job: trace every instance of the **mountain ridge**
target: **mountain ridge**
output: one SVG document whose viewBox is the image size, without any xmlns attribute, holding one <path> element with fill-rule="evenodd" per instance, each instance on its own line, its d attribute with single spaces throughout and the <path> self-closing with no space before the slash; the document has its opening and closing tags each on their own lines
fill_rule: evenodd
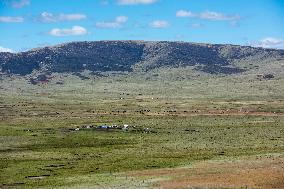
<svg viewBox="0 0 284 189">
<path fill-rule="evenodd" d="M 108 41 L 104 40 L 102 41 L 87 41 L 71 42 L 60 44 L 54 46 L 38 48 L 23 52 L 15 53 L 0 53 L 0 73 L 5 74 L 14 74 L 25 75 L 30 74 L 34 71 L 45 72 L 56 72 L 60 73 L 65 72 L 80 72 L 84 70 L 89 70 L 95 72 L 118 71 L 126 71 L 131 72 L 138 70 L 146 72 L 155 69 L 163 67 L 176 67 L 195 66 L 198 70 L 213 74 L 231 74 L 244 72 L 245 70 L 234 65 L 233 62 L 249 58 L 256 62 L 268 59 L 275 59 L 284 60 L 284 50 L 258 48 L 254 47 L 225 44 L 226 45 L 218 44 L 197 43 L 178 41 L 137 41 L 128 40 L 122 41 L 118 40 Z"/>
</svg>

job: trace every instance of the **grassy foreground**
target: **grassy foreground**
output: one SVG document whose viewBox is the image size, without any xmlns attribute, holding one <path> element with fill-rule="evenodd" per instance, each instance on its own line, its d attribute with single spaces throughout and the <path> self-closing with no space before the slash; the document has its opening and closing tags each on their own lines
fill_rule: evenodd
<svg viewBox="0 0 284 189">
<path fill-rule="evenodd" d="M 255 81 L 254 85 L 243 85 L 250 76 L 231 78 L 218 77 L 208 80 L 207 75 L 203 78 L 181 81 L 169 79 L 162 83 L 154 80 L 148 81 L 147 76 L 140 76 L 139 80 L 132 77 L 115 77 L 111 79 L 104 78 L 93 81 L 84 81 L 68 75 L 64 85 L 55 85 L 57 77 L 49 84 L 34 86 L 27 84 L 27 81 L 17 78 L 1 84 L 0 161 L 0 188 L 152 188 L 158 187 L 150 181 L 140 177 L 130 177 L 126 172 L 191 166 L 198 162 L 216 159 L 222 160 L 267 154 L 284 154 L 284 142 L 283 89 L 279 83 L 282 79 L 263 82 Z M 104 131 L 93 129 L 84 129 L 83 126 L 90 124 L 96 126 L 104 124 L 110 125 L 115 124 L 119 125 L 128 124 L 136 127 L 126 132 L 119 130 Z M 149 132 L 145 132 L 145 128 L 149 128 Z"/>
</svg>

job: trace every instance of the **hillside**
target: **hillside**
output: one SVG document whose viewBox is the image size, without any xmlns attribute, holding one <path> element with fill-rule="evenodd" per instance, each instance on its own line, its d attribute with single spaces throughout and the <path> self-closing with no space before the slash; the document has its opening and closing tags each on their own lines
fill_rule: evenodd
<svg viewBox="0 0 284 189">
<path fill-rule="evenodd" d="M 30 74 L 34 71 L 41 73 L 62 73 L 66 72 L 77 73 L 86 70 L 94 72 L 119 71 L 125 71 L 129 72 L 136 71 L 148 71 L 167 67 L 174 68 L 190 66 L 196 66 L 194 69 L 213 74 L 233 74 L 247 71 L 246 69 L 233 63 L 249 59 L 251 64 L 256 64 L 268 60 L 280 61 L 284 59 L 284 50 L 256 48 L 244 46 L 226 45 L 217 45 L 181 42 L 170 42 L 162 41 L 158 42 L 136 41 L 95 41 L 93 42 L 75 42 L 63 44 L 55 46 L 35 49 L 26 52 L 14 53 L 0 53 L 0 71 L 5 74 L 14 74 L 25 75 Z"/>
</svg>

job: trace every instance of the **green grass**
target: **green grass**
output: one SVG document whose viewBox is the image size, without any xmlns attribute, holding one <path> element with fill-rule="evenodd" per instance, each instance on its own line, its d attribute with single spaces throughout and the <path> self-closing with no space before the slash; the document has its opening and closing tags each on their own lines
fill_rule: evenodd
<svg viewBox="0 0 284 189">
<path fill-rule="evenodd" d="M 81 186 L 87 188 L 106 186 L 113 187 L 126 184 L 130 188 L 135 188 L 136 184 L 141 188 L 149 188 L 151 184 L 132 178 L 125 178 L 120 174 L 126 171 L 187 166 L 199 161 L 220 158 L 224 158 L 284 152 L 284 131 L 283 80 L 281 76 L 269 81 L 257 81 L 254 74 L 227 76 L 212 76 L 204 74 L 200 76 L 191 70 L 166 69 L 142 75 L 136 74 L 116 76 L 83 81 L 74 76 L 68 75 L 62 79 L 60 75 L 55 75 L 54 79 L 49 85 L 30 86 L 23 78 L 16 77 L 10 80 L 1 80 L 0 143 L 0 187 L 5 188 L 13 187 L 17 188 L 67 188 Z M 98 125 L 103 124 L 127 124 L 136 126 L 136 130 L 125 132 L 119 130 L 106 132 L 93 129 L 76 131 L 68 130 L 80 127 L 86 124 Z M 56 81 L 64 80 L 64 85 L 55 85 Z M 145 128 L 149 128 L 153 132 L 147 133 L 141 131 Z M 247 114 L 243 112 L 258 113 L 265 113 L 269 115 Z"/>
<path fill-rule="evenodd" d="M 280 152 L 284 150 L 283 141 L 284 132 L 283 123 L 283 118 L 276 117 L 234 116 L 221 117 L 217 116 L 176 117 L 155 117 L 103 116 L 97 119 L 93 118 L 88 119 L 88 123 L 96 124 L 110 121 L 114 123 L 121 121 L 132 124 L 140 128 L 149 127 L 155 132 L 151 133 L 135 132 L 109 131 L 109 132 L 93 130 L 68 131 L 67 129 L 82 125 L 87 120 L 73 119 L 67 121 L 63 118 L 57 118 L 22 120 L 1 123 L 1 137 L 5 146 L 1 148 L 1 176 L 2 184 L 11 185 L 16 182 L 25 183 L 24 186 L 31 187 L 49 185 L 49 181 L 58 186 L 65 186 L 65 180 L 56 179 L 62 177 L 71 177 L 136 170 L 181 166 L 190 164 L 195 161 L 210 159 L 218 157 L 224 157 L 261 154 Z M 30 176 L 41 176 L 48 175 L 48 177 L 35 181 L 28 178 Z M 252 123 L 259 120 L 270 121 L 266 123 Z M 10 140 L 4 140 L 9 136 Z"/>
</svg>

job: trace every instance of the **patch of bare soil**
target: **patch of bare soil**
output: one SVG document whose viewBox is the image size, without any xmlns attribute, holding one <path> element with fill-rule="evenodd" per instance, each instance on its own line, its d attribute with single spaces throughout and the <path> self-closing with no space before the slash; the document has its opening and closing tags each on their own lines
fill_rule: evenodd
<svg viewBox="0 0 284 189">
<path fill-rule="evenodd" d="M 188 188 L 251 188 L 274 189 L 284 189 L 284 155 L 271 156 L 253 157 L 234 160 L 228 160 L 208 161 L 200 162 L 191 167 L 185 168 L 164 169 L 133 172 L 130 173 L 130 176 L 152 178 L 159 178 L 154 184 L 159 186 L 159 188 L 167 189 Z"/>
</svg>

